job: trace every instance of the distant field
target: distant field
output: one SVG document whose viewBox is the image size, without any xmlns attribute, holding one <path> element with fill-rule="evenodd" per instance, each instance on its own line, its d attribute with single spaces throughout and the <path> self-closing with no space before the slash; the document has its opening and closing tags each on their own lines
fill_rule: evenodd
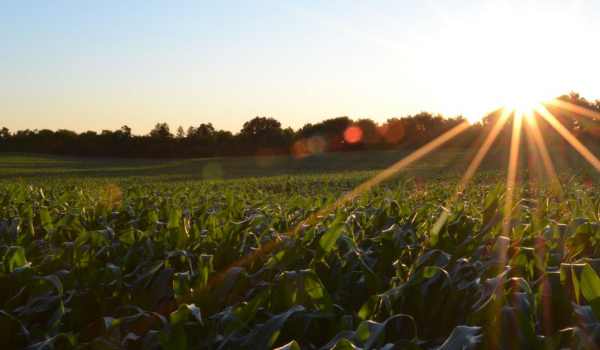
<svg viewBox="0 0 600 350">
<path fill-rule="evenodd" d="M 0 184 L 13 182 L 22 178 L 27 182 L 41 185 L 72 184 L 101 181 L 154 186 L 162 184 L 168 187 L 176 184 L 194 182 L 205 180 L 226 180 L 283 176 L 316 175 L 372 172 L 385 169 L 412 152 L 407 150 L 397 151 L 348 152 L 343 153 L 315 155 L 300 159 L 289 156 L 215 158 L 175 160 L 102 158 L 88 158 L 19 153 L 0 153 Z M 403 170 L 404 175 L 425 178 L 462 174 L 475 154 L 476 149 L 442 149 L 435 151 Z M 483 173 L 488 170 L 501 171 L 507 167 L 508 159 L 508 148 L 491 149 L 480 168 Z M 550 151 L 557 169 L 577 167 L 584 163 L 576 152 L 552 147 Z M 524 150 L 521 157 L 521 164 L 532 170 L 541 168 L 541 163 L 524 160 L 530 158 Z M 591 149 L 595 154 L 600 154 L 600 149 Z"/>
</svg>

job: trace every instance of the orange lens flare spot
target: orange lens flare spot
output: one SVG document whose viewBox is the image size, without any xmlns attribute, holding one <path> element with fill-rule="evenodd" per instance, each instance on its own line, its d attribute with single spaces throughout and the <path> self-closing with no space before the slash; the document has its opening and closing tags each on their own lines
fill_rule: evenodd
<svg viewBox="0 0 600 350">
<path fill-rule="evenodd" d="M 290 151 L 292 156 L 296 158 L 303 158 L 309 155 L 307 148 L 306 142 L 304 140 L 300 140 L 293 144 Z"/>
<path fill-rule="evenodd" d="M 320 153 L 325 152 L 327 147 L 327 143 L 324 137 L 322 136 L 312 136 L 314 137 L 309 138 L 306 143 L 307 149 L 310 154 Z"/>
<path fill-rule="evenodd" d="M 362 138 L 363 133 L 359 126 L 351 126 L 344 131 L 344 140 L 349 143 L 354 143 L 359 142 Z"/>
<path fill-rule="evenodd" d="M 385 124 L 377 129 L 378 133 L 383 136 L 386 142 L 391 143 L 397 143 L 405 136 L 404 124 L 400 122 L 389 124 Z"/>
</svg>

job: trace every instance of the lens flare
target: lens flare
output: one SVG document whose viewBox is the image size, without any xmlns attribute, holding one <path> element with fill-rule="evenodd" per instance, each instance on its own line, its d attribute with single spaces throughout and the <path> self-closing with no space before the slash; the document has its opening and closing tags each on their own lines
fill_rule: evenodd
<svg viewBox="0 0 600 350">
<path fill-rule="evenodd" d="M 388 122 L 376 130 L 382 135 L 386 142 L 391 143 L 397 143 L 404 137 L 405 133 L 405 128 L 403 123 L 399 121 L 393 122 Z"/>
<path fill-rule="evenodd" d="M 306 144 L 308 152 L 311 154 L 324 153 L 327 149 L 327 144 L 326 139 L 322 136 L 318 135 L 320 136 L 314 136 L 308 139 Z"/>
<path fill-rule="evenodd" d="M 304 140 L 300 140 L 293 144 L 290 151 L 291 155 L 295 158 L 303 158 L 309 155 L 307 148 L 306 142 Z"/>
<path fill-rule="evenodd" d="M 344 140 L 349 143 L 356 143 L 362 140 L 363 133 L 359 126 L 351 126 L 344 131 Z"/>
</svg>

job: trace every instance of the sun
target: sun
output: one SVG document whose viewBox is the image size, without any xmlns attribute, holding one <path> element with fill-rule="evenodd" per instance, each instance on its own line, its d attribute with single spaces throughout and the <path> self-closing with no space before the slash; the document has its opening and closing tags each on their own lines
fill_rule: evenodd
<svg viewBox="0 0 600 350">
<path fill-rule="evenodd" d="M 462 18 L 449 26 L 443 41 L 437 48 L 441 52 L 446 53 L 433 73 L 442 97 L 439 103 L 439 109 L 447 115 L 462 114 L 472 122 L 478 120 L 496 108 L 505 106 L 519 110 L 528 111 L 538 102 L 561 94 L 566 82 L 573 78 L 564 75 L 559 67 L 567 67 L 572 60 L 572 52 L 577 52 L 577 48 L 573 46 L 572 38 L 578 38 L 576 16 L 568 15 L 567 5 L 559 7 L 539 2 L 528 6 L 510 1 L 503 5 L 491 7 L 487 13 L 476 16 Z"/>
<path fill-rule="evenodd" d="M 536 105 L 542 101 L 538 94 L 530 92 L 526 90 L 514 89 L 513 91 L 509 91 L 503 98 L 505 107 L 509 110 L 514 110 L 516 114 L 521 114 L 527 117 L 531 116 L 533 110 Z"/>
</svg>

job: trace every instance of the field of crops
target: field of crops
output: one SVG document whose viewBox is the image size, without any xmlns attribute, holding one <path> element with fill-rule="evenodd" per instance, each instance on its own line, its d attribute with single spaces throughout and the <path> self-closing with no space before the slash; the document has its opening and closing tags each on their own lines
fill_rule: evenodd
<svg viewBox="0 0 600 350">
<path fill-rule="evenodd" d="M 600 263 L 599 174 L 576 157 L 557 162 L 558 184 L 552 187 L 536 164 L 525 164 L 513 200 L 507 202 L 503 152 L 492 153 L 467 188 L 459 191 L 458 184 L 465 167 L 465 151 L 441 151 L 356 197 L 350 191 L 402 156 L 398 151 L 295 160 L 291 158 L 169 161 L 89 160 L 30 155 L 0 155 L 0 335 L 0 349 L 162 349 L 379 349 L 595 349 L 600 340 Z M 204 169 L 211 164 L 220 171 L 208 174 Z M 350 200 L 337 202 L 342 195 Z"/>
</svg>

